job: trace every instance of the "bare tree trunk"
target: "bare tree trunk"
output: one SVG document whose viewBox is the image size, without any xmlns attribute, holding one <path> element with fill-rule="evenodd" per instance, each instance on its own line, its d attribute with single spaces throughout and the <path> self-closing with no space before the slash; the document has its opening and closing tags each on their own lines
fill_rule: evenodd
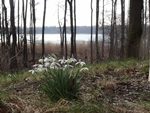
<svg viewBox="0 0 150 113">
<path fill-rule="evenodd" d="M 147 45 L 148 51 L 148 57 L 150 60 L 150 24 L 149 26 L 149 30 L 148 33 L 149 31 L 148 36 L 148 47 Z M 149 8 L 149 25 L 150 23 L 150 0 L 149 0 L 149 4 L 148 2 Z M 149 66 L 150 68 L 150 65 Z"/>
<path fill-rule="evenodd" d="M 27 14 L 28 0 L 26 0 L 26 3 L 24 3 L 24 0 L 22 0 L 22 6 L 23 4 L 22 8 L 23 18 L 23 22 L 24 36 L 24 41 L 23 54 L 23 63 L 24 67 L 28 67 L 27 64 L 28 59 L 27 48 L 27 43 L 26 30 L 26 24 Z"/>
<path fill-rule="evenodd" d="M 64 39 L 62 27 L 59 16 L 59 4 L 58 6 L 58 22 L 60 35 L 60 56 L 63 57 L 64 55 Z"/>
<path fill-rule="evenodd" d="M 1 42 L 2 52 L 2 54 L 5 46 L 5 37 L 6 39 L 5 34 L 6 34 L 5 29 L 5 0 L 2 0 L 2 35 Z"/>
<path fill-rule="evenodd" d="M 5 29 L 6 41 L 6 45 L 7 47 L 5 48 L 9 49 L 10 45 L 10 35 L 8 26 L 7 13 L 7 9 L 5 5 L 4 3 L 4 5 L 5 17 L 4 16 L 5 20 Z"/>
<path fill-rule="evenodd" d="M 10 6 L 10 17 L 11 29 L 12 39 L 13 37 L 12 42 L 12 44 L 10 52 L 10 69 L 13 70 L 17 69 L 17 65 L 16 50 L 16 44 L 17 38 L 16 34 L 15 19 L 15 14 L 14 5 L 14 1 L 13 0 L 9 0 Z"/>
<path fill-rule="evenodd" d="M 104 4 L 105 6 L 104 1 L 104 0 L 103 1 L 103 5 L 102 18 L 102 38 L 103 36 L 102 43 L 102 57 L 104 60 L 104 48 L 105 44 L 104 46 L 105 40 L 105 34 L 104 31 L 105 33 L 104 28 L 104 9 L 105 11 L 104 7 L 105 8 Z"/>
<path fill-rule="evenodd" d="M 36 38 L 36 20 L 35 7 L 35 0 L 32 0 L 32 5 L 33 19 L 33 49 L 32 58 L 34 64 L 35 62 L 35 52 Z"/>
<path fill-rule="evenodd" d="M 99 0 L 96 0 L 96 35 L 95 33 L 96 37 L 96 61 L 99 62 L 99 57 L 100 59 L 99 54 L 99 45 L 98 40 L 99 42 L 98 37 L 98 33 L 99 29 L 98 31 L 99 27 Z"/>
<path fill-rule="evenodd" d="M 128 43 L 127 56 L 130 58 L 139 58 L 139 52 L 141 39 L 142 31 L 142 16 L 141 16 L 143 8 L 143 0 L 130 0 L 130 9 L 129 24 L 129 32 Z"/>
<path fill-rule="evenodd" d="M 75 57 L 74 54 L 74 33 L 73 20 L 73 0 L 68 0 L 69 7 L 70 13 L 70 23 L 71 37 L 71 46 L 70 57 Z"/>
<path fill-rule="evenodd" d="M 120 58 L 124 58 L 125 56 L 125 0 L 121 0 L 121 45 Z"/>
<path fill-rule="evenodd" d="M 19 28 L 20 22 L 20 0 L 18 0 L 18 32 L 17 30 L 18 34 L 18 37 L 17 35 L 18 39 L 18 49 L 20 49 L 20 38 L 19 40 L 20 36 L 20 26 Z"/>
<path fill-rule="evenodd" d="M 148 45 L 150 45 L 150 25 L 149 27 L 149 36 L 148 41 Z M 149 25 L 150 23 L 150 0 L 149 1 Z M 149 60 L 150 58 L 150 46 L 148 46 L 149 53 L 148 57 L 149 55 Z"/>
<path fill-rule="evenodd" d="M 91 63 L 93 63 L 93 0 L 91 0 L 91 43 L 90 41 L 91 48 L 90 46 L 91 51 L 90 49 L 91 55 Z"/>
<path fill-rule="evenodd" d="M 33 11 L 32 4 L 32 0 L 30 0 L 30 27 L 29 31 L 30 37 L 30 45 L 31 55 L 33 52 Z"/>
<path fill-rule="evenodd" d="M 115 58 L 119 57 L 118 56 L 118 38 L 117 25 L 116 19 L 117 19 L 116 13 L 117 9 L 117 0 L 115 0 L 114 5 L 114 23 L 113 21 L 114 27 L 114 34 L 115 38 L 114 36 L 114 41 L 115 45 L 114 43 L 115 53 Z"/>
<path fill-rule="evenodd" d="M 140 49 L 140 55 L 139 55 L 141 59 L 145 59 L 146 58 L 146 54 L 149 52 L 145 49 L 147 49 L 147 40 L 146 42 L 147 38 L 146 39 L 147 35 L 147 27 L 146 29 L 147 25 L 147 0 L 145 0 L 144 3 L 143 7 L 144 5 L 144 7 L 142 11 L 142 24 L 143 32 L 141 37 L 141 41 L 140 46 L 141 44 Z"/>
<path fill-rule="evenodd" d="M 44 58 L 45 52 L 45 48 L 44 37 L 45 27 L 45 23 L 46 9 L 46 1 L 48 0 L 44 0 L 44 9 L 43 16 L 43 20 L 42 33 L 42 58 Z"/>
<path fill-rule="evenodd" d="M 74 0 L 74 56 L 77 60 L 77 56 L 76 45 L 76 0 Z"/>
<path fill-rule="evenodd" d="M 112 12 L 111 21 L 111 25 L 110 38 L 110 45 L 109 58 L 112 59 L 114 58 L 114 0 L 112 0 Z"/>
<path fill-rule="evenodd" d="M 144 19 L 145 20 L 144 24 L 145 22 L 144 27 L 144 33 L 143 31 L 144 38 L 143 36 L 144 40 L 144 51 L 145 49 L 144 54 L 144 60 L 146 58 L 148 54 L 147 55 L 148 51 L 146 50 L 147 48 L 147 43 L 148 45 L 147 40 L 147 0 L 145 0 L 145 6 Z"/>
<path fill-rule="evenodd" d="M 67 30 L 66 26 L 66 22 L 67 8 L 67 0 L 65 0 L 65 9 L 64 16 L 64 20 L 63 33 L 64 40 L 65 42 L 64 41 L 65 45 L 65 58 L 66 60 L 68 55 L 67 44 L 67 37 L 66 28 Z"/>
<path fill-rule="evenodd" d="M 149 73 L 148 80 L 150 83 L 150 60 L 149 61 Z M 149 32 L 148 45 L 150 45 L 150 25 L 149 28 Z M 148 58 L 150 59 L 150 50 L 150 46 L 148 46 Z M 149 1 L 149 25 L 150 23 L 150 0 Z"/>
<path fill-rule="evenodd" d="M 0 40 L 2 40 L 2 28 L 1 23 L 2 25 L 1 20 L 2 22 L 1 14 L 0 12 L 0 30 L 1 32 L 0 36 Z"/>
</svg>

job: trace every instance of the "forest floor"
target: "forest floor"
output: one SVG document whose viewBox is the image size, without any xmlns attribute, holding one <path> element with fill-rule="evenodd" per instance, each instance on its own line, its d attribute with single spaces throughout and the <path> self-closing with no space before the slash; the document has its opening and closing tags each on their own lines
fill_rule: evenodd
<svg viewBox="0 0 150 113">
<path fill-rule="evenodd" d="M 148 70 L 149 66 L 148 61 L 142 61 L 128 60 L 126 61 L 113 61 L 101 63 L 99 64 L 89 65 L 89 71 L 82 73 L 83 78 L 82 79 L 79 97 L 79 99 L 75 101 L 60 100 L 56 103 L 50 102 L 46 96 L 42 93 L 40 89 L 41 79 L 41 75 L 32 75 L 27 72 L 21 72 L 14 75 L 0 75 L 0 113 L 150 113 L 150 82 L 147 81 L 148 77 Z"/>
</svg>

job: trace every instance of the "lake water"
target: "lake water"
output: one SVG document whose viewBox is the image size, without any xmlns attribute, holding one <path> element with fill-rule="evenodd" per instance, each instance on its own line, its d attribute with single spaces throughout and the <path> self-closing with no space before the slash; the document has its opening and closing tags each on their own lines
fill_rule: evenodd
<svg viewBox="0 0 150 113">
<path fill-rule="evenodd" d="M 60 34 L 45 34 L 44 39 L 45 39 L 45 43 L 54 43 L 59 44 L 60 42 Z M 84 42 L 82 41 L 86 42 L 90 41 L 90 34 L 77 34 L 76 37 L 76 38 L 77 41 L 81 41 Z M 37 34 L 36 37 L 36 41 L 37 43 L 41 43 L 42 38 L 42 34 Z M 70 34 L 67 34 L 67 41 L 69 44 L 70 40 Z M 99 34 L 99 40 L 102 40 L 102 36 L 103 35 Z M 95 40 L 95 35 L 93 35 L 93 40 Z M 30 39 L 29 36 L 30 35 L 27 36 L 28 40 Z"/>
</svg>

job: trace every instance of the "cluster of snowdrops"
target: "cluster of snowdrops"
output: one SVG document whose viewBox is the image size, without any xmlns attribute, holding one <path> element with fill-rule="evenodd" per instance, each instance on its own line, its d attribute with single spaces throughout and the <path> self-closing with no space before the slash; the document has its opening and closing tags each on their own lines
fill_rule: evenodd
<svg viewBox="0 0 150 113">
<path fill-rule="evenodd" d="M 76 68 L 77 67 L 81 73 L 82 71 L 86 71 L 90 70 L 86 67 L 86 63 L 82 61 L 81 60 L 81 59 L 78 60 L 72 57 L 67 59 L 66 59 L 63 57 L 62 59 L 58 59 L 55 55 L 49 55 L 49 56 L 42 59 L 39 59 L 38 62 L 40 63 L 36 64 L 35 64 L 31 67 L 33 67 L 33 69 L 28 71 L 31 72 L 33 74 L 37 73 L 38 72 L 42 72 L 47 71 L 51 69 L 57 69 L 55 70 L 59 69 L 63 69 L 63 70 Z"/>
<path fill-rule="evenodd" d="M 39 59 L 39 64 L 37 64 L 33 65 L 33 69 L 28 71 L 31 72 L 33 74 L 43 72 L 45 73 L 40 73 L 45 75 L 43 84 L 41 86 L 44 93 L 48 96 L 50 100 L 54 101 L 58 101 L 60 99 L 67 99 L 71 100 L 73 99 L 77 99 L 79 94 L 79 90 L 81 86 L 80 83 L 81 83 L 80 81 L 82 77 L 81 78 L 80 72 L 84 71 L 88 71 L 88 68 L 86 67 L 86 63 L 80 60 L 78 60 L 72 57 L 73 58 L 64 59 L 66 58 L 59 59 L 55 56 L 53 55 L 49 55 L 51 56 L 46 57 L 43 59 Z"/>
</svg>

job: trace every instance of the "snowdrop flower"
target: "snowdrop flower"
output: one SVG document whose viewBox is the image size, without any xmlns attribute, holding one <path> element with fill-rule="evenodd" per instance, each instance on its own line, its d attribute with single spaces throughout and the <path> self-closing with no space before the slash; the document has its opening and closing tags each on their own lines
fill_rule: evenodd
<svg viewBox="0 0 150 113">
<path fill-rule="evenodd" d="M 70 58 L 65 61 L 68 63 L 68 64 L 77 62 L 78 61 L 74 58 Z"/>
<path fill-rule="evenodd" d="M 61 63 L 59 64 L 65 64 L 66 62 L 66 61 L 64 56 L 63 59 L 60 59 L 57 61 Z"/>
<path fill-rule="evenodd" d="M 80 72 L 86 71 L 88 71 L 90 70 L 86 67 L 82 68 L 81 67 Z"/>
<path fill-rule="evenodd" d="M 50 64 L 51 63 L 47 62 L 43 65 L 48 68 L 50 65 Z"/>
<path fill-rule="evenodd" d="M 39 64 L 38 67 L 39 68 L 43 68 L 43 65 Z"/>
<path fill-rule="evenodd" d="M 53 62 L 52 62 L 50 66 L 51 67 L 61 67 L 59 63 Z"/>
<path fill-rule="evenodd" d="M 47 71 L 49 69 L 60 69 L 62 68 L 63 70 L 73 68 L 78 65 L 79 65 L 80 71 L 80 72 L 83 71 L 88 71 L 88 68 L 87 68 L 83 66 L 87 64 L 86 63 L 80 60 L 77 62 L 77 60 L 73 57 L 72 57 L 68 59 L 66 61 L 64 56 L 62 59 L 57 59 L 57 57 L 49 56 L 50 57 L 46 57 L 43 59 L 39 59 L 39 64 L 36 64 L 32 66 L 33 68 L 33 70 L 29 70 L 29 73 L 30 71 L 33 75 L 35 72 L 40 72 Z M 83 67 L 85 68 L 82 68 Z"/>
<path fill-rule="evenodd" d="M 30 70 L 27 72 L 31 72 L 33 75 L 35 72 L 35 70 Z"/>
<path fill-rule="evenodd" d="M 51 59 L 53 63 L 54 62 L 57 60 L 54 58 Z"/>
<path fill-rule="evenodd" d="M 85 64 L 86 66 L 86 63 L 82 61 L 77 62 L 75 65 L 80 65 L 82 68 Z"/>
<path fill-rule="evenodd" d="M 38 67 L 38 64 L 35 64 L 31 67 L 35 68 Z"/>
<path fill-rule="evenodd" d="M 47 68 L 37 68 L 37 71 L 40 72 L 47 71 Z"/>
<path fill-rule="evenodd" d="M 50 66 L 50 69 L 59 69 L 59 67 L 55 66 Z"/>
<path fill-rule="evenodd" d="M 43 59 L 39 59 L 39 63 L 43 63 Z"/>
<path fill-rule="evenodd" d="M 76 62 L 78 61 L 74 58 L 70 58 L 70 59 L 72 62 Z"/>
<path fill-rule="evenodd" d="M 68 64 L 72 63 L 71 59 L 67 59 L 66 61 Z"/>
<path fill-rule="evenodd" d="M 82 67 L 87 64 L 84 62 L 80 62 L 80 66 Z"/>
<path fill-rule="evenodd" d="M 70 65 L 64 65 L 64 69 L 71 68 L 75 67 L 74 66 Z"/>
<path fill-rule="evenodd" d="M 9 74 L 7 75 L 10 77 L 13 75 Z"/>
<path fill-rule="evenodd" d="M 51 60 L 50 59 L 46 57 L 44 60 L 44 62 L 50 62 Z"/>
</svg>

